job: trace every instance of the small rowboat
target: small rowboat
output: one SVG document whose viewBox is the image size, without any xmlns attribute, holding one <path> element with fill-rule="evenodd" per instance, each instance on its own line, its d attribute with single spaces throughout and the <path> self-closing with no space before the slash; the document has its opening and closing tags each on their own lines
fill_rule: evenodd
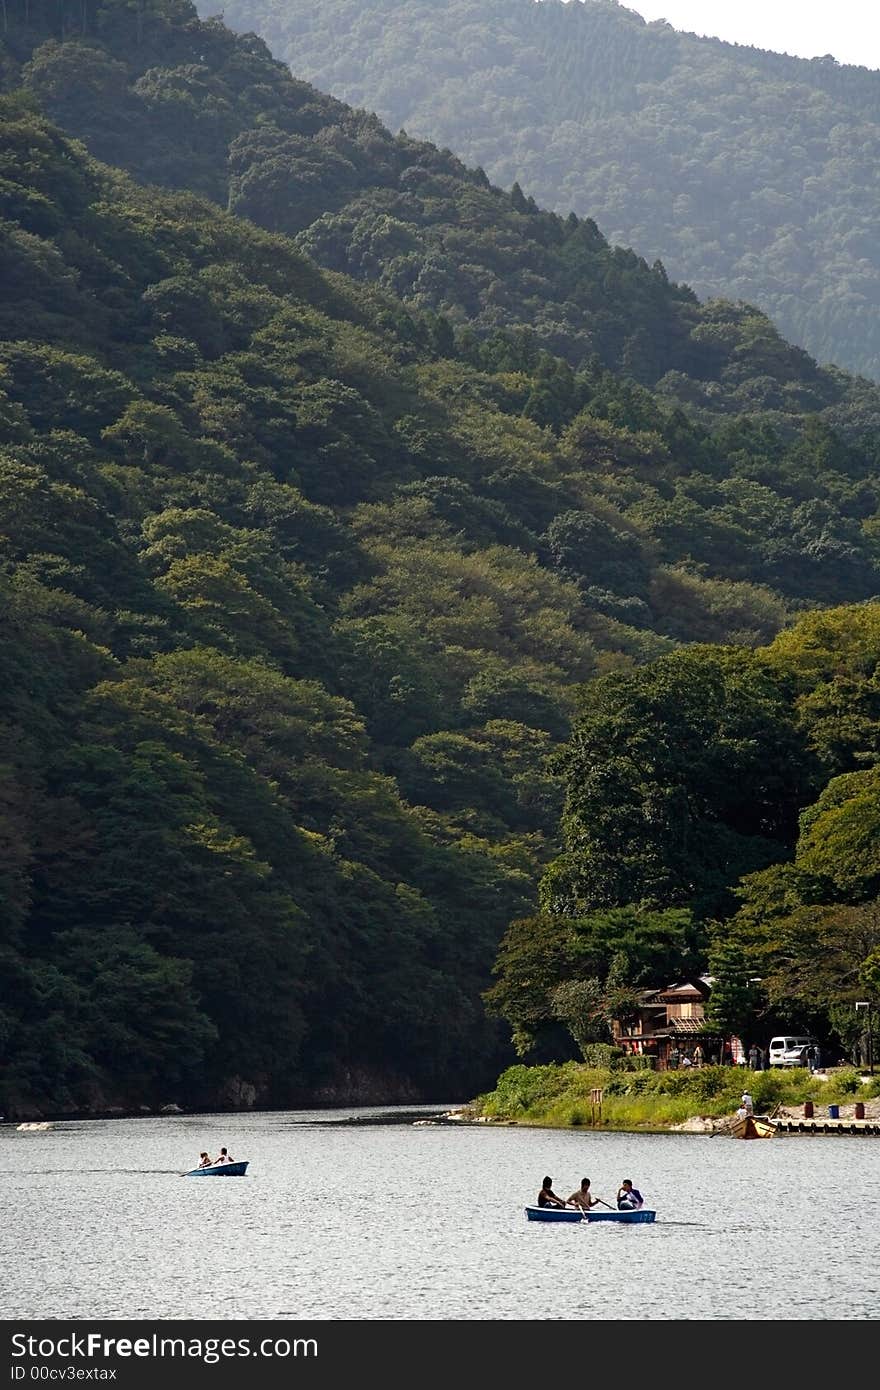
<svg viewBox="0 0 880 1390">
<path fill-rule="evenodd" d="M 589 1222 L 608 1221 L 630 1224 L 653 1224 L 656 1216 L 655 1210 L 644 1208 L 626 1210 L 613 1210 L 600 1212 L 593 1210 L 588 1213 L 584 1213 L 584 1219 Z"/>
<path fill-rule="evenodd" d="M 741 1139 L 761 1139 L 772 1138 L 776 1133 L 777 1125 L 766 1116 L 759 1116 L 749 1115 L 734 1120 L 730 1126 L 730 1133 L 733 1137 Z"/>
<path fill-rule="evenodd" d="M 525 1211 L 528 1220 L 533 1221 L 591 1222 L 600 1221 L 609 1221 L 627 1224 L 653 1224 L 656 1217 L 656 1211 L 645 1208 L 626 1210 L 608 1210 L 601 1212 L 593 1210 L 588 1213 L 569 1208 L 561 1208 L 526 1206 Z"/>
<path fill-rule="evenodd" d="M 198 1177 L 207 1176 L 245 1176 L 249 1161 L 240 1161 L 197 1168 L 188 1172 L 184 1176 Z"/>
<path fill-rule="evenodd" d="M 564 1208 L 527 1206 L 525 1210 L 527 1219 L 531 1221 L 556 1221 L 580 1223 L 583 1219 L 584 1213 L 573 1208 Z"/>
</svg>

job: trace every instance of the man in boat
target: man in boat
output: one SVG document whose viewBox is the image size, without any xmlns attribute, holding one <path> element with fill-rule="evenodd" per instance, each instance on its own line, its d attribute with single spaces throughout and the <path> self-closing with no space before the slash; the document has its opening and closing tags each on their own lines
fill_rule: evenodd
<svg viewBox="0 0 880 1390">
<path fill-rule="evenodd" d="M 566 1202 L 558 1197 L 552 1190 L 552 1178 L 549 1176 L 545 1176 L 537 1198 L 537 1205 L 540 1207 L 554 1207 L 563 1208 L 566 1206 Z"/>
<path fill-rule="evenodd" d="M 226 1147 L 221 1148 L 219 1156 L 214 1161 L 213 1166 L 234 1162 Z"/>
<path fill-rule="evenodd" d="M 641 1193 L 634 1188 L 631 1180 L 627 1179 L 622 1182 L 617 1194 L 617 1205 L 619 1210 L 633 1210 L 641 1208 L 645 1203 Z"/>
<path fill-rule="evenodd" d="M 584 1177 L 581 1181 L 580 1188 L 571 1195 L 568 1200 L 568 1204 L 579 1207 L 583 1210 L 588 1211 L 594 1206 L 599 1204 L 599 1200 L 592 1197 L 590 1190 L 590 1179 Z"/>
</svg>

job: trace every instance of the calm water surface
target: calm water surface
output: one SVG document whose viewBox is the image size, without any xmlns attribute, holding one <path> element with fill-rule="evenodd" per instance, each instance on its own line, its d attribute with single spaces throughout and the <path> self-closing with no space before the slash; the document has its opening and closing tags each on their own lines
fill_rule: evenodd
<svg viewBox="0 0 880 1390">
<path fill-rule="evenodd" d="M 796 1318 L 875 1319 L 880 1315 L 880 1224 L 876 1217 L 880 1140 L 854 1138 L 786 1138 L 750 1143 L 699 1136 L 640 1136 L 561 1131 L 413 1126 L 411 1111 L 397 1113 L 398 1124 L 379 1122 L 393 1112 L 361 1110 L 67 1122 L 39 1134 L 0 1125 L 0 1309 L 9 1318 L 217 1318 L 526 1319 L 557 1317 L 614 1318 L 624 1306 L 652 1319 Z M 535 1224 L 523 1216 L 546 1172 L 565 1196 L 589 1175 L 595 1194 L 611 1201 L 621 1178 L 630 1176 L 659 1214 L 655 1226 Z M 206 1148 L 215 1154 L 223 1144 L 251 1165 L 246 1179 L 190 1180 L 178 1175 Z"/>
</svg>

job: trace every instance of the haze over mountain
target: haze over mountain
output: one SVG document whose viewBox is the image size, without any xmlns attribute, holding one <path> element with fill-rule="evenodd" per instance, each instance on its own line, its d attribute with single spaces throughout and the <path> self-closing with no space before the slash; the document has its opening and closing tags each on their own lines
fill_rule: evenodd
<svg viewBox="0 0 880 1390">
<path fill-rule="evenodd" d="M 606 0 L 363 0 L 229 0 L 224 17 L 239 30 L 256 29 L 298 73 L 347 101 L 377 112 L 392 127 L 448 147 L 505 187 L 516 181 L 543 206 L 594 218 L 609 238 L 663 261 L 670 275 L 693 286 L 701 296 L 743 298 L 765 309 L 788 337 L 819 359 L 880 378 L 880 186 L 880 72 L 838 65 L 833 59 L 804 60 L 679 33 Z"/>
<path fill-rule="evenodd" d="M 0 184 L 0 528 L 3 641 L 0 645 L 0 1107 L 5 1113 L 140 1104 L 286 1104 L 306 1098 L 463 1094 L 489 1082 L 505 1050 L 480 1001 L 507 922 L 535 908 L 539 879 L 558 852 L 562 786 L 558 760 L 583 681 L 642 668 L 686 642 L 764 644 L 808 607 L 865 602 L 880 590 L 880 391 L 841 372 L 822 370 L 749 306 L 705 305 L 634 254 L 610 247 L 594 223 L 547 213 L 431 146 L 402 138 L 292 77 L 258 40 L 200 20 L 183 0 L 62 5 L 6 0 Z M 804 695 L 835 772 L 872 745 L 876 662 L 871 628 L 844 660 L 831 642 L 831 691 Z M 790 749 L 794 678 L 786 669 L 771 693 L 747 652 L 729 659 L 746 672 L 743 717 L 711 773 L 712 788 L 760 776 L 764 748 Z M 710 845 L 739 844 L 726 873 L 792 850 L 793 790 L 782 814 L 769 809 L 770 788 L 750 828 L 735 797 L 725 797 Z M 655 829 L 682 798 L 663 785 L 647 806 Z M 677 694 L 665 706 L 676 745 Z"/>
</svg>

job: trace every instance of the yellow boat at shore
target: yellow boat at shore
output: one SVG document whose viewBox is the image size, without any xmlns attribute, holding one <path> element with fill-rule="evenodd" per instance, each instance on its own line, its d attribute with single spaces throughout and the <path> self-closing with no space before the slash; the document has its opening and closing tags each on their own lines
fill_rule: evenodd
<svg viewBox="0 0 880 1390">
<path fill-rule="evenodd" d="M 774 1121 L 765 1116 L 746 1115 L 735 1119 L 731 1124 L 729 1132 L 733 1137 L 741 1139 L 768 1139 L 774 1137 L 777 1127 Z"/>
</svg>

